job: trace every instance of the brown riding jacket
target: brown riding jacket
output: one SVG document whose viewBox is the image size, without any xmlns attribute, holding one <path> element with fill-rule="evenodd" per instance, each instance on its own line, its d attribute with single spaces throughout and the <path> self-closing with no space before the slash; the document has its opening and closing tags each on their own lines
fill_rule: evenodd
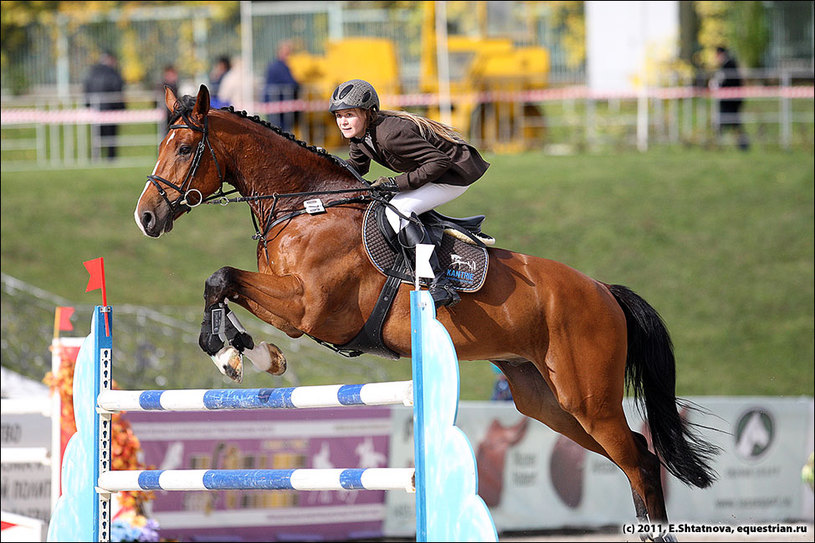
<svg viewBox="0 0 815 543">
<path fill-rule="evenodd" d="M 462 186 L 471 185 L 484 174 L 489 166 L 475 148 L 465 142 L 453 143 L 427 130 L 426 137 L 422 136 L 417 125 L 410 120 L 395 116 L 381 115 L 371 124 L 364 138 L 351 138 L 349 158 L 348 162 L 362 175 L 367 174 L 372 159 L 383 166 L 401 174 L 394 178 L 400 190 L 416 189 L 429 182 Z"/>
</svg>

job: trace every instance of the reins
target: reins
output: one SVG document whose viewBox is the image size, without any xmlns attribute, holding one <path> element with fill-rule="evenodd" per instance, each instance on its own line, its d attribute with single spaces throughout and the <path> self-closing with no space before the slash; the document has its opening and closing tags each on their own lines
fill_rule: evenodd
<svg viewBox="0 0 815 543">
<path fill-rule="evenodd" d="M 251 239 L 262 241 L 268 259 L 267 237 L 272 228 L 299 215 L 306 214 L 314 215 L 325 212 L 327 208 L 353 203 L 361 203 L 376 198 L 372 195 L 360 195 L 355 197 L 339 199 L 324 203 L 318 198 L 307 200 L 303 203 L 303 208 L 295 210 L 275 219 L 278 203 L 281 199 L 349 193 L 374 190 L 367 187 L 362 188 L 337 190 L 315 191 L 292 193 L 250 196 L 242 196 L 228 199 L 225 195 L 210 200 L 205 203 L 212 205 L 216 204 L 225 206 L 231 203 L 249 202 L 272 199 L 272 207 L 266 215 L 267 219 L 262 231 L 259 226 L 256 214 L 252 211 L 251 216 L 255 233 Z"/>
</svg>

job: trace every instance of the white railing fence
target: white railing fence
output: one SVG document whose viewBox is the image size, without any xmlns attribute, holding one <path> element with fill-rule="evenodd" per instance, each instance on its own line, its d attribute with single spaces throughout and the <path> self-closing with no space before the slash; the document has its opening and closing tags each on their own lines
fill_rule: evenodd
<svg viewBox="0 0 815 543">
<path fill-rule="evenodd" d="M 740 119 L 754 146 L 813 149 L 813 74 L 785 72 L 749 78 L 745 87 L 720 89 L 688 85 L 653 88 L 638 92 L 598 93 L 584 86 L 498 92 L 477 92 L 453 97 L 453 102 L 468 110 L 466 135 L 479 149 L 498 152 L 534 149 L 554 153 L 587 151 L 633 147 L 642 150 L 661 145 L 727 145 L 728 132 L 720 133 L 719 100 L 740 97 L 744 100 Z M 103 111 L 87 106 L 82 95 L 3 99 L 1 118 L 3 168 L 15 169 L 142 165 L 155 161 L 158 145 L 165 134 L 166 109 L 156 92 L 125 92 L 126 109 Z M 298 138 L 341 154 L 346 150 L 322 99 L 302 99 L 277 102 L 253 102 L 246 111 L 269 121 L 283 117 L 294 121 L 292 130 Z M 432 116 L 439 106 L 438 94 L 402 94 L 381 97 L 389 108 L 402 108 Z M 194 93 L 198 88 L 189 84 L 182 92 Z M 103 126 L 117 125 L 115 134 Z M 108 147 L 116 150 L 111 158 Z"/>
</svg>

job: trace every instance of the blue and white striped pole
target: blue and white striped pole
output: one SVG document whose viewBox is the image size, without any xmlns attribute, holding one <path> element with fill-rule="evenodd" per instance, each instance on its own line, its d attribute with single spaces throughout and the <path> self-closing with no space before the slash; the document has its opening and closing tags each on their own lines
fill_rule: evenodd
<svg viewBox="0 0 815 543">
<path fill-rule="evenodd" d="M 99 489 L 107 492 L 164 490 L 173 491 L 223 490 L 257 489 L 262 490 L 298 490 L 302 491 L 329 490 L 398 490 L 413 492 L 414 468 L 360 468 L 356 469 L 247 469 L 225 470 L 125 470 L 109 471 L 101 474 L 98 483 Z"/>
<path fill-rule="evenodd" d="M 123 411 L 191 411 L 253 409 L 282 409 L 323 408 L 349 406 L 400 405 L 412 406 L 413 402 L 412 381 L 393 382 L 350 385 L 329 385 L 277 388 L 247 389 L 215 389 L 157 390 L 133 391 L 105 390 L 99 395 L 98 405 L 102 410 L 114 412 Z"/>
</svg>

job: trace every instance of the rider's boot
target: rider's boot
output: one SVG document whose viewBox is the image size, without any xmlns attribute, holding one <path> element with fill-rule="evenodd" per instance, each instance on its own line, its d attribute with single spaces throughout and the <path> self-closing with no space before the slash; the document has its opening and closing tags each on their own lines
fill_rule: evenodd
<svg viewBox="0 0 815 543">
<path fill-rule="evenodd" d="M 436 308 L 443 306 L 452 307 L 460 301 L 460 297 L 452 282 L 446 275 L 445 270 L 440 269 L 438 258 L 434 250 L 430 257 L 429 261 L 435 275 L 435 277 L 430 286 L 429 291 L 434 302 Z"/>
<path fill-rule="evenodd" d="M 428 260 L 435 276 L 429 288 L 430 293 L 436 307 L 455 305 L 460 301 L 460 297 L 452 282 L 441 268 L 435 248 Z M 403 248 L 408 250 L 414 249 L 408 253 L 415 265 L 415 248 L 417 244 L 423 243 L 436 245 L 431 239 L 426 229 L 414 213 L 411 221 L 399 231 L 399 240 Z"/>
</svg>

